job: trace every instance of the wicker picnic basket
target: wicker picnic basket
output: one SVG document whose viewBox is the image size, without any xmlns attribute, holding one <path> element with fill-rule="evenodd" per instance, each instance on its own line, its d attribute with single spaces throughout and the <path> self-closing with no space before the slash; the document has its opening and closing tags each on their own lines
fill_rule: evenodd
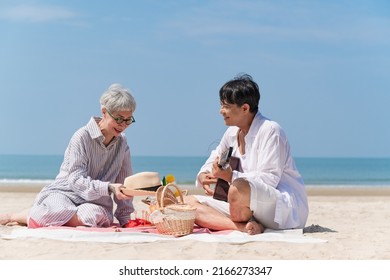
<svg viewBox="0 0 390 280">
<path fill-rule="evenodd" d="M 150 215 L 150 220 L 156 227 L 159 233 L 167 235 L 172 235 L 177 237 L 187 235 L 193 232 L 196 208 L 184 203 L 183 193 L 177 185 L 171 183 L 159 188 L 156 193 L 158 209 L 153 211 Z M 179 196 L 179 201 L 172 190 L 173 189 L 177 189 Z"/>
</svg>

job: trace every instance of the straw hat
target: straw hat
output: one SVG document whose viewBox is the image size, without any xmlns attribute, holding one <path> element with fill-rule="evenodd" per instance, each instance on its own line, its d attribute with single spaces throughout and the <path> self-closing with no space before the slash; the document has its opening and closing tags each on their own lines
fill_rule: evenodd
<svg viewBox="0 0 390 280">
<path fill-rule="evenodd" d="M 130 196 L 143 195 L 147 195 L 154 194 L 158 187 L 161 186 L 161 181 L 158 172 L 140 172 L 127 177 L 124 182 L 123 186 L 125 186 L 120 190 L 125 194 Z"/>
</svg>

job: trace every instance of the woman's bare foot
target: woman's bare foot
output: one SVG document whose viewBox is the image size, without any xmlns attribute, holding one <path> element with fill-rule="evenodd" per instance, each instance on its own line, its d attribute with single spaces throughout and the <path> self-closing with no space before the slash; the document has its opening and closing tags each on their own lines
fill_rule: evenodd
<svg viewBox="0 0 390 280">
<path fill-rule="evenodd" d="M 13 224 L 13 225 L 17 224 L 22 225 L 27 225 L 27 218 L 29 210 L 30 209 L 26 209 L 19 212 L 12 213 L 0 214 L 0 225 L 9 225 Z"/>
<path fill-rule="evenodd" d="M 0 214 L 0 225 L 6 225 L 11 222 L 11 219 L 10 214 L 6 213 L 8 214 Z"/>
<path fill-rule="evenodd" d="M 246 232 L 250 235 L 252 235 L 259 234 L 264 232 L 264 228 L 261 224 L 256 222 L 256 221 L 252 219 L 248 221 L 245 227 Z"/>
</svg>

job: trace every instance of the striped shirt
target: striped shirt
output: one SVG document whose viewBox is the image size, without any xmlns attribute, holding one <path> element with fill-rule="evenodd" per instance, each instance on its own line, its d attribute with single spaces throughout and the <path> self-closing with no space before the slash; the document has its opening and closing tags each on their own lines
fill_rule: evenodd
<svg viewBox="0 0 390 280">
<path fill-rule="evenodd" d="M 100 118 L 92 117 L 86 126 L 82 127 L 72 137 L 64 155 L 64 159 L 59 172 L 53 183 L 44 187 L 38 195 L 30 212 L 29 227 L 58 226 L 65 224 L 73 216 L 77 213 L 78 217 L 83 221 L 85 225 L 103 227 L 111 225 L 115 216 L 121 225 L 125 224 L 134 210 L 132 200 L 117 200 L 114 194 L 112 198 L 108 191 L 108 183 L 123 183 L 126 177 L 132 175 L 132 167 L 130 157 L 130 151 L 124 134 L 114 138 L 107 147 L 103 143 L 104 137 L 98 125 Z M 114 200 L 116 205 L 114 214 Z"/>
</svg>

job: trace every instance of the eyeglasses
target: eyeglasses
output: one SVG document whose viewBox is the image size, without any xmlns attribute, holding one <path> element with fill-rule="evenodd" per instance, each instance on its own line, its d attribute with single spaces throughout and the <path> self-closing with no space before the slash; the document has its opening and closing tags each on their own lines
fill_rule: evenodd
<svg viewBox="0 0 390 280">
<path fill-rule="evenodd" d="M 124 121 L 126 125 L 129 125 L 135 122 L 135 118 L 132 116 L 128 119 L 124 119 L 120 117 L 116 118 L 107 110 L 106 110 L 109 115 L 115 120 L 117 124 L 122 124 Z"/>
</svg>

